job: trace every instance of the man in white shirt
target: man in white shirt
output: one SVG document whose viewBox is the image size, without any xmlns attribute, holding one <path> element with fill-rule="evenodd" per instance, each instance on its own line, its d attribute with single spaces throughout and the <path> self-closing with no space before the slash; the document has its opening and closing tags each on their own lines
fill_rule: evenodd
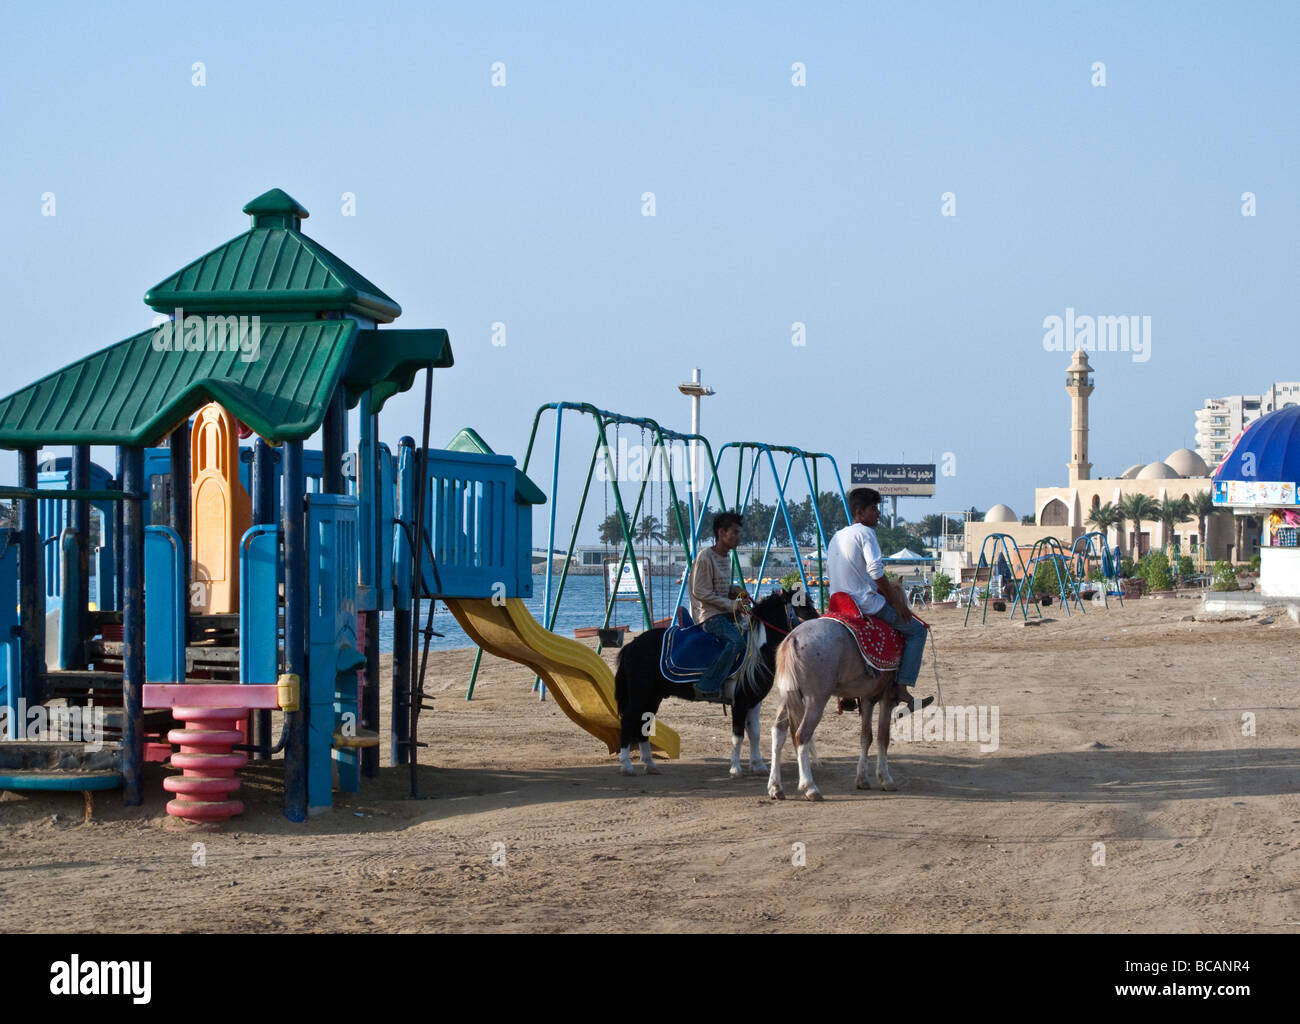
<svg viewBox="0 0 1300 1024">
<path fill-rule="evenodd" d="M 852 598 L 864 616 L 874 616 L 899 631 L 904 636 L 904 648 L 898 672 L 896 689 L 898 703 L 914 711 L 915 704 L 909 690 L 917 681 L 926 638 L 926 628 L 911 615 L 902 587 L 885 576 L 882 555 L 874 529 L 879 520 L 880 494 L 872 488 L 858 488 L 850 493 L 849 504 L 852 523 L 835 534 L 829 543 L 827 565 L 830 592 L 845 592 Z M 932 695 L 921 702 L 923 708 L 933 701 Z"/>
</svg>

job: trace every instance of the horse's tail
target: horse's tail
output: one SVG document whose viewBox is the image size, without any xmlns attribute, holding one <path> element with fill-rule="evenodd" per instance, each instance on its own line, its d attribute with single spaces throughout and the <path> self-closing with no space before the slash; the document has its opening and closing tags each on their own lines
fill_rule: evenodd
<svg viewBox="0 0 1300 1024">
<path fill-rule="evenodd" d="M 628 689 L 627 670 L 624 663 L 624 654 L 628 648 L 623 648 L 617 656 L 614 684 L 616 707 L 621 717 L 625 713 L 628 695 Z"/>
<path fill-rule="evenodd" d="M 776 654 L 776 665 L 774 685 L 779 699 L 783 701 L 786 709 L 788 722 L 791 731 L 796 730 L 804 715 L 804 698 L 800 690 L 793 666 L 795 637 L 792 633 L 778 647 Z"/>
</svg>

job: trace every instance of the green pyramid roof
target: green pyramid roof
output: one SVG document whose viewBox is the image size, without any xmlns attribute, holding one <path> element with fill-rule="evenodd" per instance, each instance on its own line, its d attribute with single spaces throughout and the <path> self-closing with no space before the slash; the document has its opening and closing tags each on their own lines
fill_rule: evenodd
<svg viewBox="0 0 1300 1024">
<path fill-rule="evenodd" d="M 267 440 L 302 440 L 312 435 L 322 424 L 330 398 L 348 364 L 359 329 L 353 319 L 299 321 L 282 321 L 261 325 L 258 352 L 206 347 L 190 351 L 160 349 L 157 329 L 147 330 L 90 355 L 0 400 L 0 446 L 13 448 L 55 444 L 147 445 L 157 442 L 206 402 L 216 401 Z"/>
<path fill-rule="evenodd" d="M 401 307 L 373 283 L 314 240 L 301 233 L 301 221 L 310 215 L 304 207 L 281 189 L 272 189 L 249 202 L 243 209 L 252 219 L 251 229 L 191 263 L 147 291 L 144 302 L 159 312 L 171 313 L 178 307 L 189 313 L 312 313 L 345 311 L 386 323 L 401 315 Z"/>
</svg>

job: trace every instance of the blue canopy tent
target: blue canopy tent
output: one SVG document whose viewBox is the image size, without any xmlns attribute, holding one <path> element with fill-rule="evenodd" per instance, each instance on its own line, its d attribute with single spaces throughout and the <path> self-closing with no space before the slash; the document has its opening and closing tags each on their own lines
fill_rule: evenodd
<svg viewBox="0 0 1300 1024">
<path fill-rule="evenodd" d="M 1265 518 L 1270 512 L 1300 509 L 1300 416 L 1300 406 L 1290 406 L 1267 414 L 1248 426 L 1236 440 L 1214 476 L 1212 492 L 1214 506 L 1233 509 L 1237 515 L 1251 513 Z M 1296 530 L 1292 527 L 1271 534 L 1272 543 L 1263 545 L 1260 550 L 1260 591 L 1266 596 L 1300 598 L 1300 547 L 1295 546 Z"/>
</svg>

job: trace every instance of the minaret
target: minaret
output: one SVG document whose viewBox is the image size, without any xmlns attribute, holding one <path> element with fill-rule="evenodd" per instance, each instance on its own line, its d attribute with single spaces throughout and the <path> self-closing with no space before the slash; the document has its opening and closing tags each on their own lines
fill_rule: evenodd
<svg viewBox="0 0 1300 1024">
<path fill-rule="evenodd" d="M 1071 461 L 1067 464 L 1069 472 L 1069 486 L 1075 486 L 1079 481 L 1090 479 L 1091 464 L 1088 460 L 1088 399 L 1093 390 L 1092 369 L 1089 364 L 1085 350 L 1077 349 L 1067 373 L 1067 391 L 1071 397 Z"/>
</svg>

